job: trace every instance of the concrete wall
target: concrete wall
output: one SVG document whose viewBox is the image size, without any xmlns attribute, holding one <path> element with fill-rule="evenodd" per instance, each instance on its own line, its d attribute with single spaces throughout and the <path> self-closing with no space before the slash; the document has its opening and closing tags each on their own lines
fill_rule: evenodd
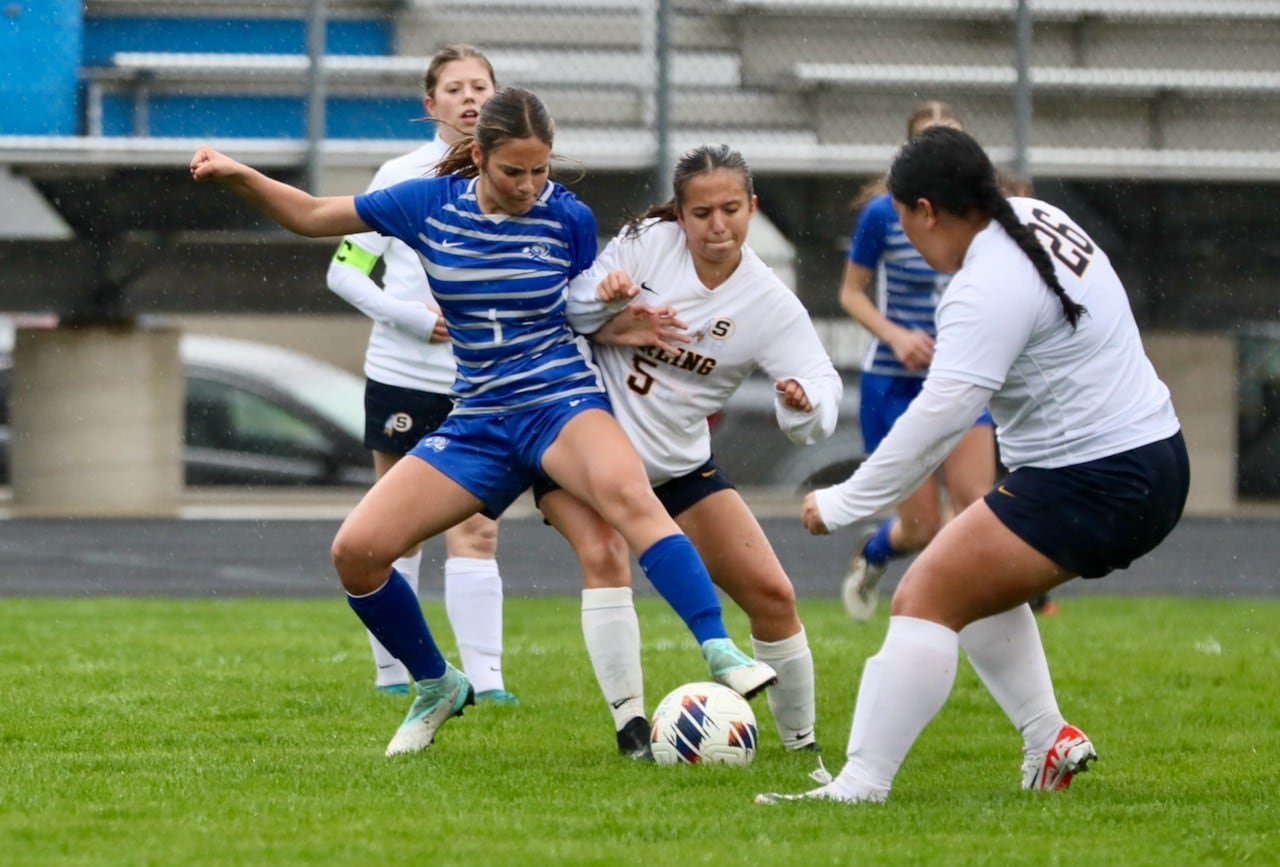
<svg viewBox="0 0 1280 867">
<path fill-rule="evenodd" d="M 1226 336 L 1195 334 L 1161 333 L 1144 335 L 1144 344 L 1157 372 L 1170 389 L 1188 447 L 1191 466 L 1191 488 L 1186 512 L 1195 515 L 1218 515 L 1231 513 L 1236 508 L 1237 432 L 1237 354 L 1235 340 Z"/>
<path fill-rule="evenodd" d="M 183 384 L 176 328 L 110 325 L 73 328 L 18 329 L 15 341 L 10 401 L 12 513 L 26 517 L 162 517 L 176 515 L 183 483 L 181 462 Z"/>
</svg>

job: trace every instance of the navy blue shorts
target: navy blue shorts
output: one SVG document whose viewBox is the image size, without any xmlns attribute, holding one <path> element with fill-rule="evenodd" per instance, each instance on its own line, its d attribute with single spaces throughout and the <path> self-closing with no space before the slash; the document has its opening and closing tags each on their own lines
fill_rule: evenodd
<svg viewBox="0 0 1280 867">
<path fill-rule="evenodd" d="M 1133 561 L 1154 549 L 1174 528 L 1182 514 L 1189 488 L 1189 463 L 1183 436 L 1179 433 L 1167 439 L 1095 461 L 1056 469 L 1024 467 L 1009 474 L 983 499 L 1001 521 L 1022 540 L 1060 566 L 1084 578 L 1100 578 L 1114 570 L 1127 568 Z"/>
<path fill-rule="evenodd" d="M 612 413 L 607 397 L 600 393 L 569 397 L 528 409 L 500 414 L 452 415 L 432 433 L 424 438 L 408 453 L 427 462 L 479 499 L 485 516 L 497 519 L 508 506 L 535 481 L 546 477 L 540 464 L 543 454 L 571 418 L 592 408 Z"/>
<path fill-rule="evenodd" d="M 721 490 L 734 489 L 734 485 L 721 468 L 714 463 L 714 459 L 710 459 L 695 471 L 664 483 L 654 488 L 654 492 L 670 516 L 674 518 L 706 497 Z M 536 504 L 548 493 L 561 487 L 547 477 L 536 479 L 532 487 Z"/>
<path fill-rule="evenodd" d="M 427 434 L 440 426 L 453 408 L 453 402 L 448 395 L 388 385 L 367 379 L 364 397 L 365 421 L 364 446 L 371 450 L 398 456 L 406 455 Z"/>
<path fill-rule="evenodd" d="M 896 421 L 906 410 L 914 398 L 922 391 L 924 378 L 869 373 L 863 372 L 859 378 L 860 398 L 860 421 L 865 453 L 870 454 L 880 443 Z M 973 425 L 994 426 L 994 420 L 985 408 Z"/>
</svg>

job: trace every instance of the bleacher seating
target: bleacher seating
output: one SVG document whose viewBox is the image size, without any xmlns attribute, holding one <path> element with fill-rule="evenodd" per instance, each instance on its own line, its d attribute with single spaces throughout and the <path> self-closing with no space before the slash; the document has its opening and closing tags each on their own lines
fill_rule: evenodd
<svg viewBox="0 0 1280 867">
<path fill-rule="evenodd" d="M 674 0 L 669 110 L 673 144 L 719 138 L 740 146 L 760 172 L 801 174 L 873 172 L 897 143 L 905 106 L 935 95 L 958 104 L 974 132 L 1000 154 L 1011 145 L 1013 0 Z M 1269 177 L 1274 141 L 1258 138 L 1280 121 L 1280 0 L 1036 0 L 1032 83 L 1035 110 L 1033 161 L 1076 177 L 1110 175 L 1106 162 L 1117 157 L 1124 169 L 1162 178 L 1174 170 L 1207 177 Z M 350 0 L 326 5 L 326 155 L 374 164 L 423 132 L 416 90 L 428 55 L 445 41 L 474 41 L 491 56 L 502 82 L 532 87 L 545 98 L 562 128 L 557 149 L 588 165 L 642 172 L 654 155 L 654 3 L 638 0 Z M 284 161 L 303 151 L 309 66 L 306 48 L 307 0 L 87 0 L 84 6 L 82 141 L 51 149 L 90 160 L 133 149 L 144 164 L 171 139 L 235 139 L 253 153 Z M 26 149 L 21 141 L 0 141 L 0 157 Z"/>
<path fill-rule="evenodd" d="M 1140 160 L 1124 159 L 1125 167 L 1164 178 L 1173 163 L 1191 175 L 1213 176 L 1242 161 L 1233 152 L 1255 152 L 1258 165 L 1269 164 L 1280 113 L 1280 3 L 1273 0 L 1226 0 L 1214 3 L 1155 0 L 1036 0 L 1031 6 L 1034 22 L 1030 77 L 1034 111 L 1032 163 L 1039 172 L 1047 158 L 1069 176 L 1095 177 L 1115 152 L 1148 152 Z M 723 0 L 738 16 L 743 85 L 788 84 L 805 100 L 819 141 L 835 150 L 841 145 L 899 141 L 905 110 L 923 98 L 942 98 L 956 106 L 978 138 L 994 146 L 1013 142 L 1013 95 L 1017 76 L 1013 62 L 1015 0 Z M 1079 163 L 1063 165 L 1069 155 Z"/>
</svg>

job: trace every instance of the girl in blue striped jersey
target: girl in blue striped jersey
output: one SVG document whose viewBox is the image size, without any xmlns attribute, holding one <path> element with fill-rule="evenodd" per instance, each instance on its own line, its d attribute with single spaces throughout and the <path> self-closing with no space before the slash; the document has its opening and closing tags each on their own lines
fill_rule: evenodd
<svg viewBox="0 0 1280 867">
<path fill-rule="evenodd" d="M 483 107 L 473 138 L 460 141 L 439 164 L 437 177 L 416 179 L 355 197 L 317 197 L 266 176 L 203 145 L 190 162 L 193 180 L 221 182 L 286 229 L 311 238 L 373 230 L 402 239 L 419 254 L 448 327 L 459 372 L 452 391 L 456 407 L 445 422 L 375 484 L 344 522 L 333 543 L 332 557 L 351 606 L 365 625 L 410 672 L 415 682 L 415 701 L 386 749 L 387 756 L 424 750 L 439 727 L 474 699 L 467 678 L 442 657 L 412 590 L 391 564 L 403 551 L 479 512 L 495 518 L 536 479 L 545 476 L 588 504 L 621 532 L 651 582 L 694 632 L 714 677 L 743 693 L 759 690 L 777 677 L 771 668 L 746 656 L 728 639 L 716 593 L 702 561 L 653 493 L 641 461 L 612 414 L 602 386 L 575 339 L 564 312 L 567 281 L 590 266 L 596 256 L 596 223 L 590 210 L 549 177 L 554 124 L 542 101 L 526 90 L 511 88 L 497 92 Z"/>
</svg>

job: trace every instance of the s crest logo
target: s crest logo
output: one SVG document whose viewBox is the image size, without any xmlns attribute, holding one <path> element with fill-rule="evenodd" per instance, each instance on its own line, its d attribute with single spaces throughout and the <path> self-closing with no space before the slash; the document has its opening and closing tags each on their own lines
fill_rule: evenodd
<svg viewBox="0 0 1280 867">
<path fill-rule="evenodd" d="M 694 338 L 699 342 L 705 339 L 725 340 L 732 336 L 736 328 L 734 322 L 727 318 L 719 318 L 711 321 L 694 333 Z"/>
<path fill-rule="evenodd" d="M 393 433 L 405 433 L 412 429 L 413 423 L 412 417 L 408 413 L 402 412 L 397 412 L 390 415 L 384 424 L 384 433 L 389 435 Z"/>
<path fill-rule="evenodd" d="M 542 260 L 547 258 L 550 252 L 548 246 L 543 243 L 536 243 L 527 246 L 522 253 L 527 256 L 536 260 Z"/>
<path fill-rule="evenodd" d="M 448 441 L 446 437 L 435 435 L 424 438 L 421 442 L 421 446 L 437 452 L 441 452 L 446 448 Z"/>
</svg>

